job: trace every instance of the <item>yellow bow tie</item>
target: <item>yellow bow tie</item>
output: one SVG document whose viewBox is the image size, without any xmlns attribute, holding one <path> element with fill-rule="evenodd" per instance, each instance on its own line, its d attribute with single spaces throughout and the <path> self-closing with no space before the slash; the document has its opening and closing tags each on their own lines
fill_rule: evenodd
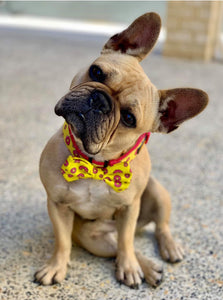
<svg viewBox="0 0 223 300">
<path fill-rule="evenodd" d="M 65 162 L 61 168 L 63 176 L 68 182 L 77 180 L 90 178 L 98 180 L 102 180 L 105 182 L 117 192 L 125 190 L 129 185 L 132 177 L 132 173 L 130 169 L 130 165 L 126 162 L 121 162 L 116 164 L 112 166 L 108 166 L 104 168 L 98 167 L 93 166 L 93 164 L 83 158 L 77 158 L 70 155 Z"/>
<path fill-rule="evenodd" d="M 141 136 L 133 148 L 117 160 L 112 160 L 105 163 L 99 162 L 89 159 L 86 155 L 81 152 L 76 144 L 74 137 L 68 124 L 65 121 L 63 128 L 64 140 L 66 145 L 70 151 L 72 155 L 69 155 L 67 159 L 61 168 L 61 172 L 66 181 L 70 182 L 81 179 L 87 179 L 89 178 L 98 180 L 102 180 L 105 182 L 117 192 L 121 192 L 128 188 L 131 181 L 132 176 L 132 172 L 130 167 L 130 163 L 135 157 L 139 152 L 143 145 L 148 142 L 148 140 L 150 133 L 147 133 Z"/>
</svg>

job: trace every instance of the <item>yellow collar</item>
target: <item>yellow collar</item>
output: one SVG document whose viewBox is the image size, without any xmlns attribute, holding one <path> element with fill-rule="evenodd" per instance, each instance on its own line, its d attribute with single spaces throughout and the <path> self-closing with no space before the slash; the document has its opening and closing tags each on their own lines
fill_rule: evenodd
<svg viewBox="0 0 223 300">
<path fill-rule="evenodd" d="M 66 181 L 70 182 L 81 179 L 89 179 L 102 180 L 105 182 L 117 192 L 120 192 L 128 188 L 131 181 L 132 176 L 132 172 L 130 166 L 130 162 L 134 159 L 141 149 L 148 141 L 150 133 L 146 133 L 140 136 L 135 145 L 125 154 L 119 158 L 113 160 L 102 162 L 98 162 L 87 156 L 81 152 L 76 143 L 73 135 L 69 125 L 65 121 L 63 128 L 64 141 L 67 147 L 71 153 L 61 168 L 61 171 Z"/>
</svg>

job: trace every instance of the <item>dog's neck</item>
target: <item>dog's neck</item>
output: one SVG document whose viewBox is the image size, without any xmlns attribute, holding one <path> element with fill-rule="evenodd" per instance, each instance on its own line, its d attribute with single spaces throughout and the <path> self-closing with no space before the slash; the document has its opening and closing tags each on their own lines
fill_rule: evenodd
<svg viewBox="0 0 223 300">
<path fill-rule="evenodd" d="M 93 158 L 88 156 L 87 154 L 80 150 L 80 149 L 77 144 L 71 129 L 69 125 L 65 122 L 63 128 L 64 141 L 67 147 L 71 153 L 74 157 L 80 157 L 85 159 L 90 162 L 99 167 L 102 167 L 110 165 L 110 166 L 115 164 L 121 161 L 127 160 L 131 155 L 131 160 L 133 159 L 132 157 L 136 156 L 140 151 L 143 145 L 147 143 L 149 139 L 150 135 L 150 133 L 149 132 L 141 135 L 138 139 L 134 146 L 124 153 L 123 152 L 116 158 L 109 160 L 105 160 L 99 156 Z"/>
</svg>

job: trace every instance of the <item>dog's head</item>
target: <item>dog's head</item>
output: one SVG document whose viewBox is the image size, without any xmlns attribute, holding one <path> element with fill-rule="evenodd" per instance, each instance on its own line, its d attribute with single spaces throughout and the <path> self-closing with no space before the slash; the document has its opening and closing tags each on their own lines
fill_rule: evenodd
<svg viewBox="0 0 223 300">
<path fill-rule="evenodd" d="M 64 117 L 71 127 L 80 147 L 88 154 L 93 155 L 101 153 L 104 159 L 111 159 L 129 149 L 141 134 L 147 132 L 170 132 L 177 128 L 182 122 L 193 117 L 202 111 L 208 103 L 208 97 L 206 93 L 200 90 L 187 88 L 181 88 L 169 90 L 157 90 L 145 74 L 139 63 L 152 49 L 159 35 L 161 24 L 160 17 L 155 13 L 147 13 L 138 18 L 124 31 L 111 37 L 102 49 L 101 56 L 94 61 L 86 70 L 79 73 L 75 76 L 71 84 L 70 91 L 57 103 L 55 110 L 56 114 Z"/>
</svg>

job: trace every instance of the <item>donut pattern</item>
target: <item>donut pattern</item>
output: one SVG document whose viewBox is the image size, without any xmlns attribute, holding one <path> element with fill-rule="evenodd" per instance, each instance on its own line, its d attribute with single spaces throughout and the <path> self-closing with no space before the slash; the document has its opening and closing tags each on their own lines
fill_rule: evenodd
<svg viewBox="0 0 223 300">
<path fill-rule="evenodd" d="M 128 188 L 132 178 L 132 174 L 129 163 L 125 163 L 121 162 L 113 166 L 109 166 L 105 168 L 97 167 L 93 166 L 93 164 L 83 158 L 79 158 L 77 159 L 71 155 L 70 155 L 62 166 L 61 168 L 61 172 L 66 181 L 70 182 L 81 179 L 89 179 L 89 178 L 97 180 L 102 180 L 105 182 L 117 192 L 120 192 Z"/>
</svg>

